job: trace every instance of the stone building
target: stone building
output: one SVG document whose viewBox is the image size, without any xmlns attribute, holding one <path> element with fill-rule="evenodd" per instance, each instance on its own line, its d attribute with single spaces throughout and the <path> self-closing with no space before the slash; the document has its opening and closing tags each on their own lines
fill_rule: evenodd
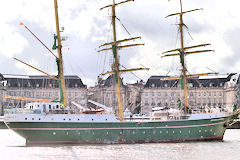
<svg viewBox="0 0 240 160">
<path fill-rule="evenodd" d="M 109 107 L 113 107 L 116 114 L 117 112 L 118 114 L 118 104 L 117 89 L 114 80 L 113 82 L 113 77 L 111 74 L 107 79 L 103 80 L 103 79 L 99 77 L 97 85 L 93 87 L 89 88 L 88 95 L 89 93 L 89 99 L 96 101 Z M 127 109 L 131 111 L 133 113 L 140 113 L 141 107 L 141 96 L 144 85 L 143 81 L 138 82 L 133 84 L 123 84 L 122 78 L 120 81 L 121 85 L 121 96 L 122 100 L 123 110 L 124 111 Z"/>
<path fill-rule="evenodd" d="M 190 78 L 187 80 L 188 92 L 188 103 L 191 108 L 210 107 L 221 107 L 230 108 L 239 101 L 239 74 L 227 74 L 229 75 L 209 76 L 202 76 L 194 78 Z M 184 94 L 182 89 L 180 89 L 180 85 L 179 80 L 161 80 L 167 76 L 151 76 L 148 80 L 142 91 L 141 100 L 141 113 L 147 113 L 151 111 L 153 107 L 159 107 L 178 108 L 180 102 L 181 106 L 185 105 L 184 104 Z"/>
<path fill-rule="evenodd" d="M 4 102 L 3 97 L 2 96 L 6 94 L 6 88 L 7 82 L 2 74 L 0 74 L 0 115 L 3 116 L 4 110 L 4 104 L 3 106 Z"/>
<path fill-rule="evenodd" d="M 113 78 L 113 75 L 110 75 L 107 79 L 103 80 L 103 79 L 99 77 L 98 80 L 98 82 L 96 86 L 89 89 L 89 99 L 96 101 L 109 107 L 113 107 L 113 111 L 114 109 L 115 113 L 118 113 L 118 99 L 116 87 L 115 82 Z M 127 91 L 127 87 L 122 82 L 122 78 L 120 81 L 121 91 L 121 93 L 123 109 L 127 106 L 127 98 L 128 96 Z"/>
<path fill-rule="evenodd" d="M 17 97 L 30 98 L 43 99 L 58 100 L 60 96 L 59 87 L 59 85 L 57 81 L 46 76 L 37 76 L 15 75 L 4 75 L 5 79 L 7 82 L 7 91 L 5 95 Z M 82 83 L 81 79 L 77 76 L 73 75 L 74 76 L 65 76 L 66 89 L 66 93 L 68 105 L 71 105 L 72 100 L 73 101 L 77 103 L 82 105 L 86 105 L 87 101 L 87 86 Z M 4 106 L 9 107 L 22 107 L 29 101 L 23 100 L 10 99 L 6 99 L 5 103 L 4 101 Z"/>
</svg>

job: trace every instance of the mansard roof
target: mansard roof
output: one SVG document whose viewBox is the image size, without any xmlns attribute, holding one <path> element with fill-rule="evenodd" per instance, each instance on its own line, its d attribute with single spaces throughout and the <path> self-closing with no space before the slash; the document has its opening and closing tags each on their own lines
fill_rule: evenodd
<svg viewBox="0 0 240 160">
<path fill-rule="evenodd" d="M 114 75 L 110 75 L 109 77 L 108 75 L 108 78 L 104 80 L 101 80 L 99 83 L 99 87 L 111 87 L 113 84 L 113 79 L 114 81 L 113 76 Z M 123 83 L 122 79 L 120 78 L 121 87 L 122 86 L 124 86 Z"/>
<path fill-rule="evenodd" d="M 42 75 L 20 75 L 10 75 L 6 74 L 7 75 L 4 75 L 6 81 L 7 79 L 8 87 L 9 88 L 19 87 L 38 88 L 58 88 L 59 86 L 58 81 L 49 77 Z M 82 80 L 77 76 L 75 75 L 67 75 L 66 77 L 65 75 L 65 80 L 66 88 L 86 88 L 87 86 L 83 84 Z"/>
<path fill-rule="evenodd" d="M 190 82 L 192 85 L 192 87 L 223 87 L 225 83 L 226 82 L 230 81 L 231 77 L 237 73 L 232 73 L 227 75 L 213 76 L 203 76 L 191 78 L 188 78 L 187 81 L 188 85 Z M 178 87 L 180 82 L 180 80 L 179 79 L 171 80 L 161 80 L 170 76 L 151 76 L 148 80 L 145 86 L 145 88 L 168 87 Z M 238 84 L 239 82 L 239 78 L 237 82 Z"/>
</svg>

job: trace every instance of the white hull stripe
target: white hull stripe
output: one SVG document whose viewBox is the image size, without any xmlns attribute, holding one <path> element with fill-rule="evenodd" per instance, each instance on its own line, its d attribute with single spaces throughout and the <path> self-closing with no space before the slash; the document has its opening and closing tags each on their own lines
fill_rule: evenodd
<svg viewBox="0 0 240 160">
<path fill-rule="evenodd" d="M 198 127 L 211 126 L 225 123 L 223 122 L 220 122 L 216 123 L 207 124 L 197 125 L 191 125 L 187 126 L 189 125 L 183 126 L 173 126 L 157 127 L 126 127 L 110 128 L 11 128 L 9 129 L 16 130 L 117 130 L 126 129 L 124 130 L 129 129 L 150 129 L 167 128 L 181 128 Z"/>
</svg>

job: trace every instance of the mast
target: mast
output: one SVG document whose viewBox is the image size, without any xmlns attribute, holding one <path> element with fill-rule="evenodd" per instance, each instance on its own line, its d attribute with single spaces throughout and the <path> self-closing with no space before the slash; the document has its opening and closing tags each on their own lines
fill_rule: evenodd
<svg viewBox="0 0 240 160">
<path fill-rule="evenodd" d="M 57 48 L 58 54 L 57 63 L 59 63 L 58 65 L 59 75 L 60 83 L 61 85 L 59 86 L 60 90 L 60 92 L 61 96 L 60 94 L 62 100 L 62 104 L 65 106 L 67 106 L 67 103 L 65 89 L 65 84 L 63 68 L 62 50 L 61 39 L 59 27 L 58 9 L 57 1 L 58 0 L 54 0 L 55 16 L 56 24 L 57 40 L 57 44 L 58 42 Z"/>
<path fill-rule="evenodd" d="M 112 45 L 114 57 L 114 62 L 113 67 L 115 72 L 115 76 L 117 83 L 116 87 L 117 89 L 118 103 L 119 111 L 119 115 L 120 121 L 123 121 L 123 111 L 121 95 L 120 85 L 119 68 L 119 60 L 117 51 L 116 47 L 117 49 L 117 42 L 116 31 L 115 16 L 116 18 L 115 11 L 115 0 L 113 0 L 112 11 L 112 15 L 113 31 L 113 45 Z"/>
<path fill-rule="evenodd" d="M 203 75 L 215 74 L 219 74 L 217 73 L 204 73 L 200 74 L 188 75 L 186 74 L 187 70 L 185 60 L 185 56 L 189 54 L 200 53 L 213 51 L 215 50 L 203 50 L 197 51 L 185 52 L 185 50 L 191 49 L 199 47 L 204 47 L 209 45 L 211 44 L 203 44 L 187 47 L 184 46 L 183 26 L 185 26 L 184 22 L 183 21 L 183 14 L 199 10 L 202 10 L 202 8 L 198 9 L 191 10 L 183 12 L 182 5 L 182 0 L 180 0 L 180 13 L 176 13 L 168 15 L 166 18 L 172 16 L 179 15 L 180 22 L 179 24 L 180 36 L 180 40 L 181 46 L 180 48 L 164 52 L 162 57 L 175 56 L 180 56 L 180 61 L 182 69 L 181 73 L 182 72 L 180 77 L 172 77 L 166 78 L 163 80 L 176 79 L 180 79 L 181 84 L 181 88 L 184 89 L 184 103 L 185 101 L 184 109 L 186 113 L 187 111 L 187 109 L 190 108 L 188 104 L 188 100 L 187 83 L 187 78 L 190 77 L 195 77 Z M 166 54 L 167 53 L 174 52 L 177 51 L 180 53 Z"/>
<path fill-rule="evenodd" d="M 5 96 L 5 98 L 16 99 L 24 100 L 37 101 L 56 102 L 60 102 L 62 107 L 66 106 L 67 104 L 65 92 L 65 83 L 63 71 L 63 66 L 62 53 L 61 49 L 62 49 L 60 33 L 59 26 L 58 15 L 58 11 L 57 0 L 54 0 L 55 15 L 56 23 L 56 27 L 57 35 L 58 36 L 54 35 L 54 40 L 55 40 L 52 50 L 53 48 L 53 50 L 57 48 L 58 50 L 58 57 L 37 37 L 29 28 L 22 23 L 20 23 L 20 26 L 24 26 L 42 45 L 53 55 L 56 59 L 58 70 L 58 74 L 57 76 L 53 76 L 31 65 L 27 63 L 16 58 L 13 58 L 16 60 L 38 71 L 48 76 L 49 77 L 54 79 L 58 81 L 59 85 L 60 93 L 60 100 L 52 100 L 40 99 L 26 98 L 9 96 Z M 58 42 L 58 47 L 56 44 L 56 39 Z"/>
<path fill-rule="evenodd" d="M 111 48 L 104 49 L 97 51 L 99 52 L 108 50 L 112 50 L 114 59 L 114 63 L 112 69 L 114 70 L 109 72 L 103 73 L 101 75 L 109 74 L 113 74 L 114 76 L 114 78 L 117 84 L 116 87 L 118 99 L 119 118 L 121 122 L 122 120 L 123 122 L 123 110 L 121 93 L 120 84 L 120 72 L 124 72 L 140 70 L 149 70 L 149 68 L 142 68 L 132 69 L 120 70 L 119 67 L 120 66 L 118 53 L 116 49 L 130 47 L 134 46 L 143 45 L 145 44 L 135 44 L 120 46 L 118 46 L 118 44 L 124 42 L 132 40 L 141 38 L 142 37 L 138 37 L 122 40 L 117 41 L 116 30 L 116 17 L 115 8 L 116 6 L 127 2 L 133 1 L 135 0 L 127 0 L 122 2 L 116 3 L 115 4 L 115 0 L 113 0 L 113 4 L 111 5 L 106 6 L 99 9 L 101 10 L 105 8 L 111 7 L 112 9 L 112 16 L 113 34 L 113 42 L 104 44 L 104 45 L 99 46 L 102 47 L 107 45 L 111 45 Z"/>
<path fill-rule="evenodd" d="M 183 20 L 182 15 L 183 17 L 182 6 L 182 0 L 180 0 L 180 6 L 181 10 L 180 17 L 180 25 L 179 23 L 180 31 L 180 35 L 181 47 L 180 54 L 182 69 L 182 75 L 184 87 L 184 92 L 185 108 L 185 112 L 187 112 L 188 104 L 187 86 L 186 73 L 185 58 L 184 51 L 185 53 L 184 47 L 183 32 Z"/>
</svg>

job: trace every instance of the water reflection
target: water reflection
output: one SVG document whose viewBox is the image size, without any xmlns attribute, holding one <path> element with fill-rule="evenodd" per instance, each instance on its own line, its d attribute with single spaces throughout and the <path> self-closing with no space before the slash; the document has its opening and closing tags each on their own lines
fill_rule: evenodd
<svg viewBox="0 0 240 160">
<path fill-rule="evenodd" d="M 99 160 L 103 160 L 107 159 L 112 160 L 126 160 L 124 159 L 133 160 L 183 160 L 199 160 L 206 159 L 217 160 L 222 159 L 226 160 L 239 159 L 240 153 L 238 149 L 240 145 L 240 130 L 227 130 L 223 142 L 208 142 L 174 143 L 165 143 L 143 144 L 133 144 L 111 145 L 62 145 L 40 146 L 25 146 L 25 140 L 10 130 L 0 130 L 0 148 L 1 158 L 5 159 L 36 160 L 48 159 L 59 160 L 78 160 L 82 159 Z"/>
</svg>

